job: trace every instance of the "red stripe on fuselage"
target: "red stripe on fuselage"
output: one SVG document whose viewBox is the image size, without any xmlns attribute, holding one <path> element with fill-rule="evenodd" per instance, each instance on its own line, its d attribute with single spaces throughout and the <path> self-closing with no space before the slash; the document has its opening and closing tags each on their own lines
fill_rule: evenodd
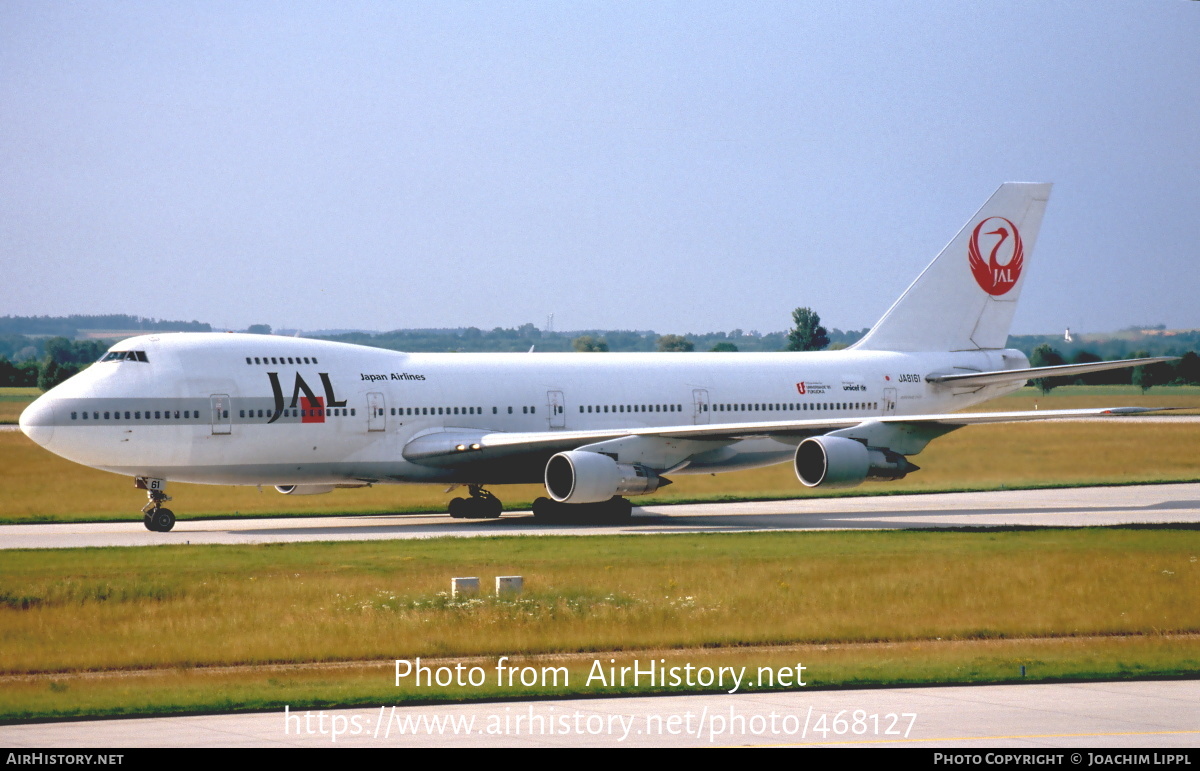
<svg viewBox="0 0 1200 771">
<path fill-rule="evenodd" d="M 300 401 L 302 412 L 302 423 L 325 423 L 325 418 L 324 401 L 323 397 L 317 397 L 315 401 L 305 397 L 300 397 Z"/>
</svg>

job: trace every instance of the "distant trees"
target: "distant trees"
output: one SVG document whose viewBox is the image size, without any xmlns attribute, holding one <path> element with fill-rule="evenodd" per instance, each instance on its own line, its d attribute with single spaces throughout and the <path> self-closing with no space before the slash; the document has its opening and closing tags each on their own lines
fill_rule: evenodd
<svg viewBox="0 0 1200 771">
<path fill-rule="evenodd" d="M 107 346 L 104 342 L 93 340 L 72 341 L 62 337 L 54 337 L 45 341 L 44 346 L 45 356 L 37 372 L 36 384 L 41 390 L 46 391 L 85 369 L 105 353 Z"/>
<path fill-rule="evenodd" d="M 403 329 L 377 333 L 363 331 L 311 333 L 312 337 L 404 351 L 472 351 L 527 352 L 535 343 L 537 352 L 566 351 L 726 351 L 759 352 L 787 350 L 832 350 L 854 344 L 870 330 L 826 329 L 812 308 L 796 308 L 792 315 L 795 325 L 790 331 L 760 332 L 756 330 L 658 335 L 652 331 L 588 329 L 564 333 L 544 331 L 529 322 L 513 328 Z M 1170 330 L 1150 328 L 1105 336 L 1076 334 L 1074 341 L 1064 341 L 1061 335 L 1011 336 L 1008 346 L 1024 351 L 1034 365 L 1049 366 L 1065 362 L 1082 363 L 1146 356 L 1182 356 L 1177 360 L 1137 371 L 1127 368 L 1056 378 L 1039 379 L 1032 384 L 1046 391 L 1068 383 L 1098 385 L 1135 383 L 1143 389 L 1165 385 L 1200 385 L 1200 330 Z M 33 317 L 0 317 L 0 387 L 52 386 L 97 360 L 115 340 L 73 339 L 76 328 L 109 329 L 119 333 L 134 330 L 209 330 L 211 326 L 197 322 L 159 321 L 130 316 Z M 273 331 L 268 324 L 252 325 L 248 331 L 267 334 Z"/>
<path fill-rule="evenodd" d="M 250 334 L 271 335 L 272 331 L 272 326 L 265 324 L 251 324 L 245 331 Z"/>
<path fill-rule="evenodd" d="M 1181 385 L 1196 384 L 1200 385 L 1200 358 L 1195 351 L 1187 351 L 1175 365 L 1175 371 L 1176 377 L 1173 383 Z"/>
<path fill-rule="evenodd" d="M 737 346 L 732 343 L 726 342 L 718 342 L 710 348 L 710 352 L 736 352 L 739 350 Z"/>
<path fill-rule="evenodd" d="M 19 363 L 11 362 L 7 357 L 0 357 L 0 387 L 36 387 L 39 373 L 39 364 L 35 361 L 27 361 Z"/>
<path fill-rule="evenodd" d="M 1093 363 L 1101 361 L 1100 357 L 1088 351 L 1081 350 L 1072 357 L 1070 363 L 1075 364 L 1082 364 Z M 1085 375 L 1075 376 L 1074 385 L 1087 385 L 1092 384 L 1089 380 L 1089 375 Z M 1092 373 L 1095 374 L 1104 374 L 1102 373 Z"/>
<path fill-rule="evenodd" d="M 609 352 L 609 344 L 602 338 L 597 338 L 591 335 L 583 335 L 572 340 L 572 347 L 575 352 Z"/>
<path fill-rule="evenodd" d="M 119 314 L 103 315 L 72 315 L 64 317 L 52 317 L 48 316 L 30 317 L 6 316 L 0 317 L 0 335 L 53 335 L 74 337 L 82 330 L 151 331 L 193 331 L 208 332 L 212 329 L 209 323 L 162 320 Z"/>
<path fill-rule="evenodd" d="M 37 385 L 40 390 L 46 391 L 63 382 L 81 371 L 84 367 L 80 365 L 68 364 L 61 364 L 49 358 L 41 367 L 37 379 Z"/>
<path fill-rule="evenodd" d="M 821 325 L 819 315 L 811 309 L 806 307 L 795 308 L 792 315 L 795 326 L 788 334 L 787 351 L 814 351 L 824 349 L 829 343 L 828 331 Z"/>
<path fill-rule="evenodd" d="M 1157 385 L 1164 385 L 1176 381 L 1177 366 L 1180 362 L 1164 362 L 1134 368 L 1132 374 L 1132 384 L 1139 387 L 1144 394 L 1150 387 Z M 1149 357 L 1149 353 L 1145 351 L 1138 351 L 1133 354 L 1132 358 Z"/>
<path fill-rule="evenodd" d="M 682 336 L 673 334 L 667 334 L 659 337 L 656 342 L 656 349 L 661 352 L 690 352 L 694 351 L 694 343 Z"/>
<path fill-rule="evenodd" d="M 1060 353 L 1048 344 L 1041 344 L 1035 348 L 1029 358 L 1031 367 L 1041 367 L 1063 365 L 1065 361 Z M 1043 394 L 1048 394 L 1050 390 L 1063 384 L 1063 377 L 1046 377 L 1034 379 L 1033 384 L 1041 390 Z"/>
</svg>

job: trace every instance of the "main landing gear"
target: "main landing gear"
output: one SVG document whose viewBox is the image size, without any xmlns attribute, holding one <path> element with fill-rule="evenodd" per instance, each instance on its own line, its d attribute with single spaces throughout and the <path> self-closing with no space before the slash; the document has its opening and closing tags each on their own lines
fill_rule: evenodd
<svg viewBox="0 0 1200 771">
<path fill-rule="evenodd" d="M 607 501 L 597 503 L 577 504 L 561 503 L 545 497 L 538 497 L 531 507 L 536 520 L 547 523 L 596 524 L 623 524 L 631 522 L 633 504 L 628 500 L 619 496 L 615 496 Z"/>
<path fill-rule="evenodd" d="M 176 521 L 174 513 L 169 509 L 162 506 L 163 502 L 173 500 L 164 493 L 165 480 L 137 478 L 135 485 L 147 490 L 148 502 L 142 509 L 144 517 L 144 525 L 148 530 L 156 532 L 167 532 L 172 529 Z"/>
<path fill-rule="evenodd" d="M 469 518 L 473 519 L 500 518 L 502 511 L 502 503 L 495 495 L 483 489 L 481 485 L 473 484 L 468 485 L 470 498 L 457 497 L 451 500 L 448 507 L 450 516 L 454 518 Z"/>
</svg>

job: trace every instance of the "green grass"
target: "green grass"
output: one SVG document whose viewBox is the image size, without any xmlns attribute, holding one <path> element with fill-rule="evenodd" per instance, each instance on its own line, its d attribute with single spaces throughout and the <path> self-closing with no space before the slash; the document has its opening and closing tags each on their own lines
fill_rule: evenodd
<svg viewBox="0 0 1200 771">
<path fill-rule="evenodd" d="M 1200 536 L 1196 530 L 1116 528 L 1060 531 L 753 534 L 657 537 L 512 538 L 254 546 L 197 546 L 4 552 L 0 565 L 0 692 L 0 719 L 358 705 L 470 698 L 530 697 L 530 689 L 396 689 L 390 660 L 418 656 L 494 664 L 498 655 L 524 656 L 527 664 L 569 666 L 575 684 L 596 658 L 663 658 L 700 665 L 785 666 L 803 660 L 814 687 L 1017 681 L 1023 663 L 1031 680 L 1193 676 L 1200 672 L 1200 581 L 1197 576 Z M 943 437 L 916 459 L 924 470 L 895 485 L 865 485 L 849 494 L 1196 480 L 1200 426 L 1111 422 L 975 426 Z M 45 452 L 17 432 L 0 432 L 0 518 L 9 522 L 134 519 L 144 498 L 128 479 L 77 466 Z M 379 487 L 296 499 L 246 488 L 171 485 L 181 516 L 307 515 L 442 510 L 448 495 L 434 486 Z M 807 496 L 786 465 L 719 476 L 681 476 L 661 494 L 638 502 Z M 1142 403 L 1140 393 L 1103 388 L 1040 395 L 1030 389 L 991 403 L 989 409 L 1048 409 Z M 518 601 L 453 602 L 443 595 L 452 575 L 524 575 L 529 589 Z M 537 486 L 495 488 L 511 509 L 543 493 Z M 1197 404 L 1200 389 L 1155 389 L 1148 399 Z M 574 686 L 540 691 L 544 695 L 613 695 Z"/>
<path fill-rule="evenodd" d="M 621 666 L 665 660 L 668 666 L 744 667 L 755 676 L 761 666 L 778 670 L 804 664 L 805 689 L 889 687 L 936 684 L 979 684 L 1078 681 L 1141 678 L 1195 677 L 1200 670 L 1200 646 L 1194 636 L 1141 635 L 1092 638 L 938 641 L 844 645 L 804 645 L 762 648 L 682 649 L 590 653 L 574 657 L 519 657 L 505 664 L 521 667 L 567 667 L 570 684 L 540 688 L 495 686 L 495 657 L 422 660 L 429 666 L 481 666 L 489 675 L 483 687 L 416 688 L 406 681 L 396 688 L 393 660 L 322 666 L 268 666 L 253 668 L 179 668 L 126 672 L 0 678 L 0 720 L 43 719 L 106 715 L 151 715 L 179 713 L 317 709 L 354 706 L 375 709 L 382 705 L 509 699 L 587 697 L 680 692 L 678 688 L 648 686 L 613 688 L 585 683 L 595 661 Z M 765 690 L 743 687 L 742 692 Z"/>
<path fill-rule="evenodd" d="M 32 387 L 0 387 L 0 424 L 16 424 L 23 409 L 41 394 L 40 388 Z"/>
<path fill-rule="evenodd" d="M 645 658 L 647 650 L 673 660 L 731 656 L 751 666 L 781 665 L 798 654 L 789 649 L 777 656 L 761 646 L 807 646 L 823 667 L 808 670 L 822 685 L 992 681 L 1018 677 L 1016 663 L 1037 662 L 1034 678 L 1194 675 L 1200 648 L 1200 530 L 1167 527 L 1016 531 L 715 534 L 660 537 L 521 537 L 356 543 L 10 551 L 0 566 L 0 716 L 68 714 L 118 705 L 140 712 L 269 704 L 282 693 L 292 703 L 364 703 L 379 699 L 473 698 L 535 694 L 532 689 L 398 689 L 365 662 L 416 658 L 483 658 L 567 656 L 584 669 L 599 655 Z M 512 599 L 453 600 L 445 595 L 451 576 L 524 575 L 528 592 Z M 262 665 L 352 662 L 348 671 L 306 668 L 263 671 Z M 196 694 L 178 703 L 171 684 L 185 681 Z M 602 694 L 576 687 L 548 693 Z M 1001 641 L 1013 648 L 965 645 Z M 822 645 L 846 651 L 831 657 Z"/>
</svg>

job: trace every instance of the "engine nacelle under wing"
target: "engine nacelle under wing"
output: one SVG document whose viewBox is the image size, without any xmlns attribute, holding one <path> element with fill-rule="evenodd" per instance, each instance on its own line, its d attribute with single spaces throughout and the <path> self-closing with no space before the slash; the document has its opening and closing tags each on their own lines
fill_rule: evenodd
<svg viewBox="0 0 1200 771">
<path fill-rule="evenodd" d="M 807 487 L 844 488 L 857 486 L 869 477 L 883 479 L 899 479 L 918 468 L 903 456 L 882 448 L 871 448 L 858 441 L 841 437 L 820 436 L 805 439 L 797 448 L 794 458 L 794 469 L 799 480 Z"/>
<path fill-rule="evenodd" d="M 620 464 L 607 455 L 583 451 L 568 451 L 555 454 L 547 464 L 545 472 L 545 484 L 548 494 L 556 501 L 564 503 L 596 503 L 606 501 L 617 495 L 635 495 L 653 492 L 669 482 L 643 466 L 636 464 Z"/>
</svg>

